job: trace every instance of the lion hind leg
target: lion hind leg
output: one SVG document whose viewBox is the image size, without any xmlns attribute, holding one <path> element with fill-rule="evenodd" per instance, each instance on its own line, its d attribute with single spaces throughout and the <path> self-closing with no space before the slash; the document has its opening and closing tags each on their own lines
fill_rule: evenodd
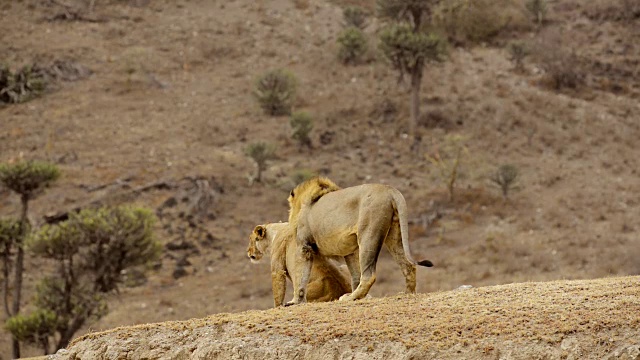
<svg viewBox="0 0 640 360">
<path fill-rule="evenodd" d="M 415 293 L 416 289 L 416 266 L 411 263 L 407 258 L 402 244 L 400 228 L 398 223 L 394 222 L 384 243 L 385 247 L 399 266 L 405 278 L 405 284 L 406 286 L 405 293 Z"/>
<path fill-rule="evenodd" d="M 384 226 L 378 226 L 381 224 L 376 224 L 376 226 L 364 226 L 359 232 L 359 262 L 361 275 L 360 276 L 360 281 L 358 285 L 351 294 L 341 297 L 341 300 L 357 300 L 366 297 L 370 289 L 376 280 L 376 267 L 377 261 L 382 245 L 383 241 L 387 234 L 389 228 Z"/>
<path fill-rule="evenodd" d="M 351 277 L 351 292 L 358 287 L 360 282 L 361 273 L 359 261 L 359 254 L 357 251 L 352 254 L 345 256 L 344 258 Z"/>
</svg>

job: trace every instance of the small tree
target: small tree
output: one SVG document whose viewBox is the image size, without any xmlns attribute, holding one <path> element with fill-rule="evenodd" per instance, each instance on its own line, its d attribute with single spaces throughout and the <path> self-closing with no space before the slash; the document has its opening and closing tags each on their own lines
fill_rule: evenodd
<svg viewBox="0 0 640 360">
<path fill-rule="evenodd" d="M 248 145 L 245 151 L 247 155 L 253 159 L 256 164 L 257 168 L 257 173 L 254 179 L 258 182 L 261 182 L 262 172 L 267 169 L 267 161 L 271 160 L 276 158 L 275 153 L 275 146 L 264 142 L 256 142 Z"/>
<path fill-rule="evenodd" d="M 495 173 L 491 175 L 490 180 L 501 189 L 502 194 L 505 201 L 508 197 L 508 193 L 515 186 L 519 175 L 519 171 L 514 165 L 508 164 L 504 164 L 499 167 Z"/>
<path fill-rule="evenodd" d="M 152 229 L 155 219 L 150 209 L 122 206 L 113 208 L 87 209 L 70 215 L 69 220 L 56 225 L 46 225 L 28 240 L 28 247 L 34 254 L 57 261 L 58 269 L 56 275 L 45 277 L 37 288 L 36 305 L 39 310 L 55 314 L 54 330 L 58 335 L 57 349 L 66 347 L 74 334 L 90 320 L 98 319 L 107 313 L 105 298 L 107 294 L 118 291 L 120 285 L 123 281 L 123 270 L 147 264 L 157 259 L 161 249 L 160 243 L 153 238 Z"/>
<path fill-rule="evenodd" d="M 305 112 L 295 112 L 291 117 L 290 121 L 290 125 L 292 129 L 292 138 L 298 142 L 302 146 L 307 146 L 309 149 L 312 146 L 310 137 L 310 133 L 313 128 L 313 121 L 312 116 Z"/>
<path fill-rule="evenodd" d="M 467 153 L 467 149 L 464 143 L 465 141 L 465 137 L 454 135 L 446 137 L 444 146 L 440 149 L 437 148 L 434 154 L 427 155 L 427 159 L 434 165 L 437 167 L 440 178 L 446 184 L 449 196 L 449 201 L 454 200 L 455 184 L 459 175 L 459 169 L 461 164 L 462 156 Z"/>
<path fill-rule="evenodd" d="M 441 60 L 446 49 L 444 40 L 434 33 L 426 31 L 432 9 L 438 1 L 432 0 L 377 0 L 379 17 L 397 22 L 387 26 L 380 34 L 380 48 L 385 57 L 389 60 L 393 68 L 399 72 L 399 79 L 403 80 L 404 74 L 409 74 L 411 80 L 410 123 L 409 133 L 414 137 L 414 145 L 417 140 L 416 128 L 420 114 L 420 93 L 424 66 L 429 61 L 437 61 Z"/>
<path fill-rule="evenodd" d="M 343 9 L 343 27 L 346 28 L 353 27 L 362 30 L 367 26 L 367 20 L 368 14 L 360 7 L 354 6 L 350 6 Z"/>
<path fill-rule="evenodd" d="M 16 316 L 20 311 L 22 285 L 24 265 L 24 255 L 23 240 L 28 232 L 29 228 L 28 217 L 28 203 L 48 185 L 59 177 L 59 171 L 56 166 L 48 163 L 32 161 L 14 163 L 0 165 L 0 182 L 6 187 L 20 195 L 21 201 L 20 232 L 21 236 L 14 239 L 14 244 L 17 249 L 14 269 L 13 304 L 10 316 Z M 14 358 L 20 358 L 20 349 L 18 340 L 14 336 L 12 344 L 12 352 Z"/>
<path fill-rule="evenodd" d="M 295 98 L 297 83 L 295 76 L 290 72 L 280 69 L 276 69 L 266 73 L 257 80 L 256 87 L 254 94 L 258 100 L 262 108 L 267 114 L 275 116 L 284 115 L 289 115 L 291 112 L 292 104 Z"/>
</svg>

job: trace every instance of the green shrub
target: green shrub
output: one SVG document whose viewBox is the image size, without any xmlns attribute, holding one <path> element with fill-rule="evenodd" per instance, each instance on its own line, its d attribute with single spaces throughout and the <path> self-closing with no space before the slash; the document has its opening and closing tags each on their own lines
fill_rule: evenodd
<svg viewBox="0 0 640 360">
<path fill-rule="evenodd" d="M 339 45 L 338 57 L 341 62 L 345 64 L 355 64 L 359 62 L 364 54 L 365 54 L 368 47 L 367 40 L 363 32 L 359 29 L 355 27 L 350 27 L 345 29 L 338 35 L 337 42 Z"/>
<path fill-rule="evenodd" d="M 0 164 L 0 182 L 8 188 L 17 193 L 30 199 L 40 190 L 58 178 L 60 173 L 56 165 L 44 162 L 36 161 L 23 161 L 12 164 Z"/>
<path fill-rule="evenodd" d="M 265 113 L 275 116 L 284 115 L 289 115 L 291 112 L 292 104 L 295 98 L 297 83 L 295 76 L 291 72 L 280 69 L 276 69 L 268 72 L 261 76 L 257 81 L 254 93 Z"/>
<path fill-rule="evenodd" d="M 305 112 L 295 112 L 291 117 L 290 121 L 290 125 L 292 129 L 292 138 L 298 142 L 302 146 L 311 147 L 310 133 L 313 128 L 313 121 L 312 116 Z"/>
<path fill-rule="evenodd" d="M 362 30 L 367 26 L 367 19 L 368 15 L 361 7 L 353 6 L 348 6 L 343 11 L 343 27 L 347 28 L 352 27 Z"/>
<path fill-rule="evenodd" d="M 512 17 L 511 10 L 513 6 L 509 0 L 503 0 L 499 1 L 491 0 L 476 0 L 472 1 L 462 0 L 452 0 L 450 1 L 442 2 L 434 9 L 433 19 L 434 25 L 446 34 L 451 41 L 457 43 L 488 41 L 497 35 L 512 21 Z"/>
<path fill-rule="evenodd" d="M 39 309 L 28 315 L 17 315 L 10 318 L 6 321 L 6 329 L 17 339 L 22 342 L 26 342 L 38 345 L 44 345 L 45 343 L 48 349 L 49 337 L 54 335 L 57 322 L 57 315 L 51 311 Z"/>
<path fill-rule="evenodd" d="M 21 226 L 20 221 L 16 219 L 0 219 L 0 256 L 6 256 L 10 255 L 10 248 L 17 240 L 23 236 L 23 232 Z"/>
</svg>

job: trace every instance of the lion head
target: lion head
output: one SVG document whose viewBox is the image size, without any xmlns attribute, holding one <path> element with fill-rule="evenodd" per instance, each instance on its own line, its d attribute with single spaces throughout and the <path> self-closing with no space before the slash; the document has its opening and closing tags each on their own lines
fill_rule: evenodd
<svg viewBox="0 0 640 360">
<path fill-rule="evenodd" d="M 295 228 L 300 211 L 303 206 L 313 204 L 326 194 L 333 191 L 340 190 L 339 186 L 329 179 L 325 177 L 314 177 L 299 184 L 292 190 L 288 199 L 290 208 L 289 213 L 289 223 Z"/>
<path fill-rule="evenodd" d="M 250 236 L 250 241 L 249 245 L 247 249 L 247 254 L 251 261 L 251 262 L 256 263 L 260 261 L 269 248 L 270 242 L 267 236 L 267 228 L 262 225 L 257 225 L 254 229 Z"/>
</svg>

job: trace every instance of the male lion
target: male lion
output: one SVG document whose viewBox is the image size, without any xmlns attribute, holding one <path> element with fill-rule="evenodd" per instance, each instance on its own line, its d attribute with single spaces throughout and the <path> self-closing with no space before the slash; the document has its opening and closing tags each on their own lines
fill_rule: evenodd
<svg viewBox="0 0 640 360">
<path fill-rule="evenodd" d="M 287 276 L 296 285 L 296 256 L 297 246 L 295 237 L 292 230 L 287 223 L 271 223 L 269 224 L 256 226 L 250 236 L 250 242 L 246 253 L 252 262 L 258 262 L 270 249 L 271 255 L 271 264 L 272 286 L 275 307 L 282 306 L 286 290 L 286 280 Z M 310 302 L 323 302 L 337 300 L 344 294 L 351 292 L 351 287 L 346 272 L 341 271 L 331 260 L 318 255 L 314 261 L 309 280 L 307 297 Z"/>
<path fill-rule="evenodd" d="M 375 272 L 378 256 L 383 243 L 400 267 L 405 278 L 406 293 L 414 293 L 416 285 L 416 265 L 430 267 L 434 265 L 428 260 L 417 262 L 412 258 L 409 247 L 407 209 L 405 199 L 397 189 L 383 184 L 368 184 L 336 190 L 337 186 L 327 178 L 318 177 L 308 180 L 298 185 L 291 193 L 288 200 L 290 205 L 289 224 L 296 233 L 298 244 L 298 259 L 302 266 L 297 267 L 298 275 L 293 277 L 301 282 L 293 287 L 297 290 L 292 301 L 288 305 L 306 302 L 306 286 L 315 255 L 344 257 L 351 275 L 351 282 L 353 293 L 342 296 L 340 300 L 356 300 L 365 297 L 376 279 Z"/>
</svg>

